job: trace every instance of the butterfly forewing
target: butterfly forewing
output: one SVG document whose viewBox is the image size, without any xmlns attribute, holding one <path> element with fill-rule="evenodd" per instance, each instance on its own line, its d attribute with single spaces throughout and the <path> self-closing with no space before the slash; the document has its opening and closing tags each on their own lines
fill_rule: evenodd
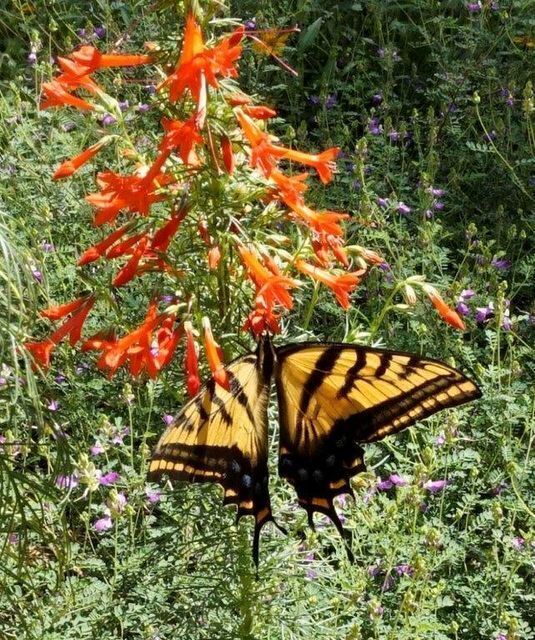
<svg viewBox="0 0 535 640">
<path fill-rule="evenodd" d="M 399 431 L 444 408 L 457 406 L 481 395 L 477 386 L 462 374 L 444 363 L 403 353 L 340 344 L 291 345 L 277 349 L 276 379 L 281 431 L 279 471 L 296 489 L 300 504 L 307 509 L 310 517 L 315 510 L 325 513 L 341 528 L 332 504 L 333 497 L 341 493 L 350 492 L 349 478 L 365 468 L 361 443 L 372 442 Z"/>
<path fill-rule="evenodd" d="M 251 354 L 232 362 L 227 368 L 230 384 L 228 391 L 218 385 L 211 378 L 201 390 L 182 410 L 163 434 L 154 451 L 149 468 L 149 479 L 157 479 L 165 474 L 172 480 L 182 480 L 220 483 L 224 488 L 224 503 L 238 504 L 238 517 L 250 514 L 255 516 L 255 555 L 258 555 L 258 534 L 264 523 L 272 519 L 268 487 L 267 447 L 267 409 L 271 372 L 262 370 L 258 365 L 257 355 Z"/>
</svg>

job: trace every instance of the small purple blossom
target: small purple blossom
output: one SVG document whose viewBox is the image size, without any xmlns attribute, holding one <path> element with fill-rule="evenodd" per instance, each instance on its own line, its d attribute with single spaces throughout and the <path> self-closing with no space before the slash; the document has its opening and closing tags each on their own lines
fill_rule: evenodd
<svg viewBox="0 0 535 640">
<path fill-rule="evenodd" d="M 117 122 L 116 118 L 112 115 L 108 113 L 107 113 L 101 118 L 100 122 L 102 126 L 109 126 L 114 124 Z"/>
<path fill-rule="evenodd" d="M 392 484 L 393 485 L 397 487 L 402 487 L 407 485 L 408 484 L 408 480 L 397 474 L 392 474 L 389 476 L 389 480 Z"/>
<path fill-rule="evenodd" d="M 428 188 L 428 192 L 435 197 L 441 197 L 446 194 L 444 189 L 436 188 L 431 186 Z"/>
<path fill-rule="evenodd" d="M 168 426 L 169 425 L 173 422 L 174 418 L 175 417 L 171 414 L 164 414 L 162 418 L 163 422 Z"/>
<path fill-rule="evenodd" d="M 522 551 L 525 545 L 525 541 L 523 537 L 517 536 L 518 537 L 514 537 L 511 541 L 511 544 L 516 551 Z"/>
<path fill-rule="evenodd" d="M 383 98 L 382 94 L 378 93 L 376 94 L 374 94 L 371 99 L 371 102 L 373 106 L 378 106 L 383 102 Z"/>
<path fill-rule="evenodd" d="M 510 312 L 506 311 L 503 316 L 501 326 L 504 331 L 510 331 L 512 328 L 512 322 L 510 318 L 509 313 Z"/>
<path fill-rule="evenodd" d="M 0 376 L 0 386 L 3 386 L 7 384 L 7 378 L 4 376 Z"/>
<path fill-rule="evenodd" d="M 113 471 L 108 472 L 108 473 L 101 475 L 99 479 L 99 483 L 104 486 L 108 486 L 116 483 L 120 478 L 120 473 Z"/>
<path fill-rule="evenodd" d="M 376 485 L 377 489 L 381 491 L 385 491 L 390 489 L 394 486 L 391 480 L 387 479 L 385 480 L 379 480 Z"/>
<path fill-rule="evenodd" d="M 162 500 L 162 492 L 158 489 L 152 489 L 148 488 L 145 490 L 145 494 L 147 498 L 147 501 L 151 504 L 156 504 Z"/>
<path fill-rule="evenodd" d="M 460 298 L 463 300 L 468 300 L 475 296 L 476 294 L 475 290 L 469 289 L 463 289 L 460 294 Z"/>
<path fill-rule="evenodd" d="M 384 209 L 388 207 L 389 205 L 389 200 L 388 198 L 384 198 L 378 197 L 376 200 L 377 204 L 382 208 Z"/>
<path fill-rule="evenodd" d="M 42 251 L 46 253 L 50 253 L 55 251 L 55 246 L 51 243 L 46 241 L 42 241 L 41 246 Z"/>
<path fill-rule="evenodd" d="M 476 13 L 481 11 L 482 7 L 481 2 L 479 1 L 477 2 L 471 2 L 467 3 L 466 7 L 467 9 L 470 13 Z"/>
<path fill-rule="evenodd" d="M 122 113 L 128 109 L 130 105 L 128 100 L 123 100 L 125 101 L 119 101 L 118 106 Z"/>
<path fill-rule="evenodd" d="M 483 139 L 487 142 L 491 142 L 497 139 L 497 134 L 495 130 L 491 130 L 483 134 Z"/>
<path fill-rule="evenodd" d="M 56 486 L 61 489 L 71 489 L 76 487 L 79 483 L 79 479 L 77 473 L 66 475 L 57 475 L 55 482 Z"/>
<path fill-rule="evenodd" d="M 68 132 L 72 131 L 76 129 L 76 124 L 73 122 L 67 122 L 63 124 L 62 123 L 61 127 L 64 132 Z"/>
<path fill-rule="evenodd" d="M 61 384 L 65 382 L 67 380 L 65 375 L 61 374 L 59 374 L 55 376 L 55 381 L 57 384 Z"/>
<path fill-rule="evenodd" d="M 244 25 L 245 30 L 250 31 L 252 31 L 256 29 L 256 18 L 254 17 L 245 22 Z"/>
<path fill-rule="evenodd" d="M 494 311 L 493 307 L 490 302 L 487 307 L 476 307 L 475 319 L 477 323 L 481 324 L 485 322 L 493 315 Z"/>
<path fill-rule="evenodd" d="M 104 447 L 97 440 L 94 445 L 90 447 L 90 455 L 95 456 L 99 455 L 105 451 Z"/>
<path fill-rule="evenodd" d="M 28 64 L 33 65 L 37 62 L 37 56 L 35 51 L 31 51 L 27 57 L 27 60 Z"/>
<path fill-rule="evenodd" d="M 87 35 L 86 29 L 82 28 L 76 31 L 77 35 L 81 38 L 84 39 L 88 36 Z"/>
<path fill-rule="evenodd" d="M 170 304 L 174 302 L 175 300 L 176 299 L 174 295 L 170 294 L 166 294 L 161 297 L 161 301 L 167 304 Z"/>
<path fill-rule="evenodd" d="M 335 106 L 336 106 L 338 102 L 337 97 L 336 95 L 328 95 L 325 100 L 325 108 L 327 109 L 331 109 Z"/>
<path fill-rule="evenodd" d="M 149 95 L 154 95 L 156 92 L 156 86 L 152 84 L 148 84 L 150 85 L 145 85 L 144 89 L 146 90 Z"/>
<path fill-rule="evenodd" d="M 507 635 L 503 633 L 499 633 L 496 638 L 496 640 L 508 640 Z"/>
<path fill-rule="evenodd" d="M 496 256 L 494 256 L 491 261 L 491 266 L 492 266 L 498 270 L 503 271 L 504 271 L 508 270 L 511 266 L 511 262 L 508 260 L 504 258 L 499 258 Z"/>
<path fill-rule="evenodd" d="M 401 201 L 398 204 L 397 208 L 397 212 L 403 215 L 407 215 L 408 214 L 412 211 L 411 207 L 410 207 Z"/>
<path fill-rule="evenodd" d="M 371 577 L 375 577 L 381 573 L 380 561 L 377 561 L 375 565 L 370 565 L 367 570 L 369 576 Z"/>
<path fill-rule="evenodd" d="M 137 108 L 139 112 L 144 113 L 145 113 L 151 109 L 150 105 L 145 103 L 140 103 Z"/>
<path fill-rule="evenodd" d="M 47 408 L 51 411 L 57 411 L 59 408 L 59 403 L 57 400 L 53 400 L 48 404 Z"/>
<path fill-rule="evenodd" d="M 33 277 L 38 283 L 42 283 L 43 281 L 43 279 L 42 272 L 36 268 L 31 268 L 31 272 Z"/>
<path fill-rule="evenodd" d="M 112 528 L 113 524 L 110 515 L 106 515 L 102 518 L 101 518 L 94 522 L 93 526 L 94 530 L 100 533 L 108 530 Z"/>
<path fill-rule="evenodd" d="M 309 103 L 313 105 L 318 105 L 320 104 L 320 100 L 319 96 L 315 95 L 311 95 L 308 99 Z"/>
<path fill-rule="evenodd" d="M 379 124 L 379 119 L 375 117 L 371 118 L 368 124 L 368 130 L 370 134 L 376 136 L 381 134 L 383 130 L 382 125 Z"/>
<path fill-rule="evenodd" d="M 398 576 L 406 575 L 407 576 L 412 576 L 414 572 L 414 569 L 408 564 L 399 564 L 401 565 L 397 565 L 394 569 Z"/>
<path fill-rule="evenodd" d="M 470 310 L 468 306 L 464 301 L 461 301 L 457 303 L 456 307 L 455 307 L 457 312 L 461 315 L 466 317 L 470 315 Z"/>
<path fill-rule="evenodd" d="M 129 427 L 125 427 L 119 431 L 115 432 L 110 441 L 114 444 L 120 445 L 123 444 L 123 441 L 126 436 L 129 435 L 130 431 Z"/>
<path fill-rule="evenodd" d="M 18 534 L 13 532 L 14 533 L 10 533 L 8 537 L 8 542 L 13 545 L 14 545 L 18 544 L 19 540 L 19 536 Z"/>
<path fill-rule="evenodd" d="M 106 30 L 105 26 L 101 25 L 102 26 L 95 27 L 93 31 L 95 38 L 99 39 L 103 39 L 106 35 Z"/>
<path fill-rule="evenodd" d="M 445 205 L 444 204 L 442 201 L 434 201 L 432 205 L 433 209 L 437 211 L 441 211 L 443 210 Z"/>
<path fill-rule="evenodd" d="M 436 437 L 435 442 L 435 443 L 437 446 L 441 446 L 445 444 L 446 440 L 444 432 L 442 432 Z"/>
<path fill-rule="evenodd" d="M 427 490 L 432 493 L 436 493 L 443 490 L 448 484 L 448 481 L 444 480 L 429 480 L 423 484 L 423 488 Z"/>
<path fill-rule="evenodd" d="M 395 142 L 399 140 L 400 139 L 400 135 L 399 132 L 393 129 L 389 131 L 388 136 L 390 140 L 390 141 Z"/>
</svg>

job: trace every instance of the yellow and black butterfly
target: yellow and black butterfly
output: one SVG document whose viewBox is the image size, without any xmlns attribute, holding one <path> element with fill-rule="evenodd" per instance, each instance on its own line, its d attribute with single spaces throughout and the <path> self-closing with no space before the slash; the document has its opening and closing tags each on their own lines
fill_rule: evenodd
<svg viewBox="0 0 535 640">
<path fill-rule="evenodd" d="M 268 488 L 268 428 L 267 409 L 272 378 L 276 386 L 280 420 L 279 474 L 294 486 L 300 505 L 307 511 L 310 525 L 315 511 L 328 515 L 343 536 L 343 529 L 333 505 L 333 497 L 343 493 L 352 494 L 349 479 L 365 469 L 363 444 L 376 441 L 397 432 L 442 409 L 462 404 L 481 396 L 478 386 L 460 372 L 441 362 L 411 354 L 347 344 L 327 343 L 302 343 L 275 347 L 268 335 L 259 340 L 257 351 L 234 360 L 226 368 L 230 383 L 228 391 L 210 379 L 192 400 L 188 402 L 162 436 L 154 451 L 149 470 L 149 480 L 166 475 L 171 479 L 220 483 L 224 489 L 224 504 L 238 504 L 237 516 L 253 515 L 255 519 L 253 558 L 258 563 L 259 535 L 264 524 L 273 519 Z"/>
</svg>

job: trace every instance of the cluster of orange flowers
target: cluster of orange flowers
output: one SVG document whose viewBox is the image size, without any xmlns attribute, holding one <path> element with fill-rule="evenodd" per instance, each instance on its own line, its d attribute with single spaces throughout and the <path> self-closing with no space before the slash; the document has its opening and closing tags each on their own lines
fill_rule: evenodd
<svg viewBox="0 0 535 640">
<path fill-rule="evenodd" d="M 126 222 L 82 253 L 77 265 L 82 266 L 98 260 L 125 260 L 110 283 L 118 289 L 147 271 L 160 271 L 179 276 L 166 254 L 189 210 L 187 201 L 173 207 L 168 219 L 159 225 L 150 219 L 151 206 L 155 203 L 174 199 L 177 192 L 187 191 L 167 163 L 174 159 L 175 168 L 180 158 L 180 175 L 190 181 L 203 166 L 202 151 L 210 156 L 216 168 L 231 175 L 235 172 L 237 159 L 233 146 L 239 142 L 249 150 L 250 166 L 263 174 L 267 184 L 267 199 L 287 209 L 288 217 L 307 229 L 310 240 L 307 260 L 297 254 L 283 267 L 269 256 L 265 247 L 257 247 L 234 238 L 243 266 L 255 289 L 254 306 L 244 326 L 256 335 L 266 331 L 278 333 L 281 310 L 293 308 L 292 290 L 301 284 L 285 272 L 292 268 L 329 287 L 342 307 L 348 309 L 352 291 L 357 287 L 366 269 L 348 271 L 350 263 L 344 244 L 344 233 L 340 223 L 347 218 L 346 214 L 330 211 L 314 211 L 304 201 L 308 173 L 287 176 L 279 166 L 283 160 L 314 168 L 324 185 L 332 180 L 339 148 L 332 148 L 318 154 L 310 154 L 280 146 L 259 122 L 275 117 L 276 112 L 266 106 L 253 104 L 249 97 L 221 85 L 221 79 L 238 77 L 236 62 L 241 57 L 244 28 L 240 28 L 211 46 L 205 45 L 200 27 L 192 15 L 187 20 L 181 53 L 177 63 L 157 89 L 171 104 L 186 98 L 195 104 L 194 112 L 185 120 L 162 118 L 163 134 L 151 166 L 139 165 L 131 175 L 120 175 L 112 171 L 101 171 L 97 177 L 98 191 L 87 196 L 86 200 L 95 209 L 94 226 L 113 225 L 121 213 L 127 217 Z M 145 371 L 152 378 L 170 361 L 180 340 L 185 337 L 185 367 L 188 392 L 193 395 L 199 390 L 198 351 L 191 321 L 177 321 L 177 305 L 172 305 L 160 314 L 153 300 L 142 323 L 125 336 L 97 335 L 82 342 L 82 350 L 99 350 L 98 366 L 112 375 L 121 365 L 127 365 L 133 376 Z M 155 60 L 149 55 L 103 54 L 91 45 L 85 45 L 67 57 L 57 59 L 61 73 L 50 82 L 44 84 L 41 108 L 68 106 L 87 111 L 104 110 L 101 103 L 108 104 L 105 92 L 91 76 L 100 69 L 150 64 Z M 25 344 L 38 364 L 48 367 L 53 349 L 67 336 L 72 346 L 81 341 L 83 325 L 95 302 L 95 295 L 91 295 L 42 311 L 42 315 L 51 320 L 63 320 L 62 325 L 45 340 Z M 227 133 L 220 133 L 217 148 L 211 128 L 206 125 L 209 88 L 218 90 L 232 110 L 245 138 L 234 142 Z M 218 384 L 228 386 L 220 349 L 212 334 L 207 318 L 202 321 L 207 360 Z M 100 141 L 58 166 L 53 179 L 69 178 L 114 138 L 105 135 Z M 208 266 L 215 270 L 222 256 L 216 240 L 210 235 L 205 218 L 198 222 L 198 233 L 208 248 Z M 461 329 L 462 322 L 434 290 L 431 299 L 447 322 Z M 363 262 L 376 263 L 382 260 L 376 253 L 362 249 Z M 149 218 L 149 224 L 140 232 L 139 218 Z M 341 270 L 332 271 L 332 260 L 340 262 Z M 79 89 L 89 94 L 87 99 L 74 94 Z"/>
</svg>

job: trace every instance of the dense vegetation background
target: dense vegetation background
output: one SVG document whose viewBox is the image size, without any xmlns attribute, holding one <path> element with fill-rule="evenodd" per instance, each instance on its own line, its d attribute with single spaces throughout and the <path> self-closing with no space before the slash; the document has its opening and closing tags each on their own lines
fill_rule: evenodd
<svg viewBox="0 0 535 640">
<path fill-rule="evenodd" d="M 391 300 L 398 307 L 383 313 L 393 291 L 390 272 L 376 271 L 359 289 L 346 315 L 326 295 L 302 295 L 282 337 L 356 341 L 414 351 L 450 361 L 478 378 L 485 397 L 465 409 L 435 416 L 422 425 L 367 450 L 368 473 L 355 479 L 356 501 L 340 503 L 340 511 L 354 535 L 356 563 L 349 563 L 331 525 L 310 534 L 290 488 L 273 477 L 274 512 L 290 532 L 286 538 L 271 530 L 264 536 L 258 580 L 251 562 L 248 522 L 236 528 L 215 487 L 195 486 L 161 494 L 144 480 L 147 456 L 168 415 L 176 411 L 185 396 L 179 363 L 155 382 L 130 380 L 120 373 L 111 382 L 93 369 L 91 357 L 62 349 L 48 375 L 35 375 L 19 346 L 43 328 L 36 311 L 51 302 L 71 299 L 77 295 L 76 255 L 93 241 L 89 208 L 82 199 L 91 188 L 93 169 L 69 184 L 51 182 L 56 164 L 88 144 L 88 122 L 75 111 L 37 111 L 40 84 L 52 75 L 51 58 L 91 39 L 104 50 L 126 34 L 129 51 L 139 49 L 145 40 L 173 41 L 182 30 L 183 8 L 179 2 L 120 1 L 10 0 L 0 3 L 0 555 L 0 637 L 8 639 L 162 638 L 250 639 L 469 638 L 512 640 L 535 637 L 533 588 L 535 485 L 531 452 L 535 433 L 533 188 L 535 184 L 532 10 L 528 0 L 465 2 L 280 0 L 268 3 L 235 0 L 219 14 L 256 22 L 258 28 L 300 26 L 300 33 L 289 38 L 281 55 L 300 73 L 293 79 L 269 58 L 248 51 L 241 64 L 248 91 L 263 97 L 281 113 L 278 134 L 284 142 L 315 149 L 337 144 L 344 150 L 334 186 L 316 191 L 316 205 L 350 212 L 350 242 L 382 252 L 397 280 L 419 272 L 438 284 L 465 317 L 468 329 L 461 335 L 442 325 L 428 305 L 407 309 L 399 292 Z M 151 131 L 140 105 L 152 105 L 148 81 L 121 87 L 133 109 L 130 127 L 140 145 Z M 106 506 L 117 507 L 120 494 L 128 500 L 110 531 L 94 529 Z M 143 290 L 134 290 L 116 322 L 129 323 L 137 314 Z M 276 420 L 273 414 L 273 453 L 276 448 Z M 111 320 L 96 317 L 94 328 Z"/>
</svg>

